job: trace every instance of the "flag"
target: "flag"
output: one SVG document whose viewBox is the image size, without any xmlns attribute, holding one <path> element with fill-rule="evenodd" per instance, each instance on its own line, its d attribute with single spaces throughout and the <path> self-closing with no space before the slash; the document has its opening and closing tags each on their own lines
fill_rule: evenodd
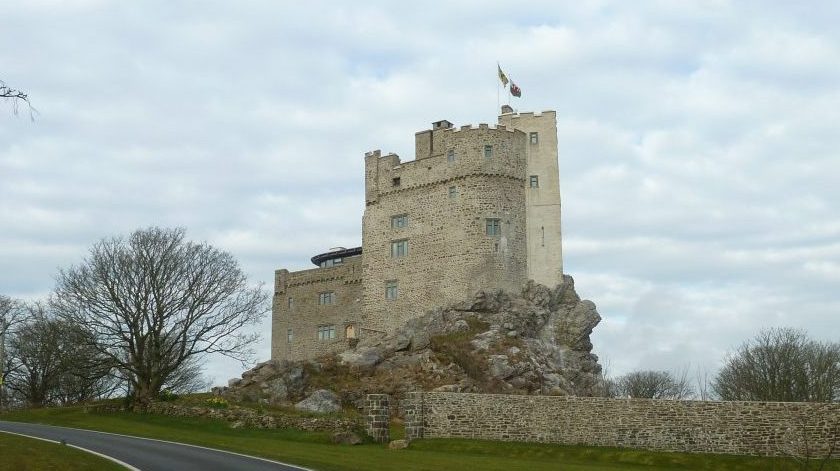
<svg viewBox="0 0 840 471">
<path fill-rule="evenodd" d="M 510 86 L 510 92 L 513 96 L 517 97 L 521 97 L 521 90 L 516 84 L 511 81 Z"/>
<path fill-rule="evenodd" d="M 509 81 L 507 77 L 502 70 L 498 64 L 497 63 L 498 70 L 498 74 L 499 78 L 503 85 L 503 86 L 507 86 L 507 85 Z"/>
</svg>

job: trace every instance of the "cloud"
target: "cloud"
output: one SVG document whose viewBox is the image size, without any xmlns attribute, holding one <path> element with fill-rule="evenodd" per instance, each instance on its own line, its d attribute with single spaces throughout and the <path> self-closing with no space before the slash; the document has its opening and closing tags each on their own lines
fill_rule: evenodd
<svg viewBox="0 0 840 471">
<path fill-rule="evenodd" d="M 413 133 L 442 118 L 461 124 L 495 121 L 497 100 L 496 60 L 524 90 L 519 109 L 557 109 L 566 271 L 575 276 L 579 291 L 596 302 L 604 320 L 594 336 L 596 352 L 609 359 L 616 375 L 637 368 L 677 368 L 690 362 L 716 368 L 725 352 L 767 325 L 794 325 L 822 338 L 840 338 L 836 289 L 840 259 L 840 197 L 837 123 L 840 119 L 840 36 L 830 18 L 838 7 L 829 1 L 802 7 L 783 2 L 717 2 L 530 2 L 520 5 L 471 1 L 416 5 L 374 2 L 359 6 L 316 1 L 301 5 L 210 3 L 199 9 L 169 2 L 134 4 L 92 1 L 19 3 L 5 10 L 0 53 L 0 78 L 29 93 L 40 114 L 35 122 L 13 116 L 7 103 L 0 105 L 0 292 L 28 299 L 48 294 L 56 268 L 79 262 L 94 241 L 150 225 L 185 226 L 192 237 L 233 252 L 253 280 L 271 284 L 275 268 L 308 268 L 310 256 L 332 246 L 359 246 L 363 196 L 363 153 L 377 148 L 413 159 Z M 212 359 L 217 383 L 237 373 L 240 366 Z M 267 339 L 259 350 L 262 360 L 268 356 Z"/>
</svg>

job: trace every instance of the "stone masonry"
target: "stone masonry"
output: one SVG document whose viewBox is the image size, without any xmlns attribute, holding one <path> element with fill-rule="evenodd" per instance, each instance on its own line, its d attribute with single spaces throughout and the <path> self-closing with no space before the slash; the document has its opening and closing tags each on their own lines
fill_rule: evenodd
<svg viewBox="0 0 840 471">
<path fill-rule="evenodd" d="M 369 394 L 366 396 L 365 409 L 366 431 L 377 443 L 386 443 L 390 441 L 390 396 L 386 394 Z"/>
<path fill-rule="evenodd" d="M 840 459 L 840 403 L 804 403 L 681 401 L 641 399 L 615 399 L 590 397 L 498 395 L 438 392 L 419 392 L 407 395 L 403 407 L 406 412 L 407 439 L 457 437 L 478 439 L 639 448 L 647 450 L 773 456 L 786 455 L 803 456 L 806 445 L 811 458 L 825 457 L 833 442 L 833 456 Z"/>
<path fill-rule="evenodd" d="M 373 151 L 365 155 L 365 203 L 360 254 L 331 261 L 329 252 L 312 258 L 331 262 L 314 269 L 293 272 L 283 269 L 275 271 L 275 291 L 272 314 L 272 360 L 303 360 L 346 349 L 357 337 L 386 335 L 402 324 L 437 307 L 465 299 L 479 291 L 500 289 L 515 292 L 529 279 L 552 288 L 563 281 L 556 118 L 555 111 L 516 113 L 505 105 L 497 126 L 454 126 L 445 120 L 433 123 L 432 129 L 415 133 L 415 160 L 402 162 L 399 156 Z"/>
<path fill-rule="evenodd" d="M 362 256 L 345 257 L 342 264 L 326 268 L 317 268 L 290 273 L 282 269 L 275 272 L 275 284 L 272 311 L 272 359 L 311 358 L 348 348 L 348 336 L 356 333 L 361 313 L 362 281 Z M 318 328 L 326 326 L 334 326 L 335 338 L 322 340 L 318 338 Z M 332 293 L 331 304 L 320 304 L 320 293 Z"/>
</svg>

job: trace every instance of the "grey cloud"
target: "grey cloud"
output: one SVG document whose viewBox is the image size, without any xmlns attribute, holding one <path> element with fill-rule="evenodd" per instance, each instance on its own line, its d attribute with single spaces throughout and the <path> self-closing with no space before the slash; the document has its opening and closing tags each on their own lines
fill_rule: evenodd
<svg viewBox="0 0 840 471">
<path fill-rule="evenodd" d="M 840 95 L 836 91 L 840 35 L 828 19 L 837 7 L 828 1 L 806 8 L 779 2 L 541 2 L 518 5 L 469 1 L 418 6 L 375 1 L 364 6 L 313 2 L 303 5 L 209 3 L 200 10 L 167 2 L 121 3 L 81 2 L 23 2 L 5 11 L 0 40 L 17 47 L 0 50 L 0 78 L 28 90 L 41 114 L 35 122 L 0 111 L 0 293 L 35 298 L 49 292 L 56 267 L 78 263 L 95 240 L 153 224 L 188 227 L 189 235 L 235 253 L 253 280 L 270 284 L 276 267 L 307 268 L 309 256 L 335 245 L 359 245 L 363 197 L 363 152 L 377 148 L 413 158 L 412 133 L 443 117 L 459 124 L 495 121 L 496 104 L 495 61 L 524 88 L 518 108 L 558 110 L 566 271 L 576 277 L 578 289 L 597 303 L 604 320 L 594 336 L 596 352 L 608 357 L 616 374 L 638 367 L 678 367 L 688 363 L 717 366 L 723 354 L 765 325 L 795 325 L 824 338 L 840 338 L 837 295 L 840 229 L 836 122 L 840 122 Z M 221 382 L 240 366 L 213 359 Z M 266 339 L 260 357 L 269 355 Z"/>
</svg>

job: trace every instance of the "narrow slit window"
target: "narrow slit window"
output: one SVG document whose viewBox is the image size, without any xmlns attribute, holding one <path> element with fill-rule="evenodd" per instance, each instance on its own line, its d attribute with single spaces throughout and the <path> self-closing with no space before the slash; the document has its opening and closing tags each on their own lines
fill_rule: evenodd
<svg viewBox="0 0 840 471">
<path fill-rule="evenodd" d="M 493 154 L 493 146 L 491 145 L 485 145 L 484 148 L 484 159 L 488 159 L 492 158 Z"/>
<path fill-rule="evenodd" d="M 396 187 L 401 185 L 401 178 L 399 177 L 394 177 L 392 180 L 392 185 Z"/>
<path fill-rule="evenodd" d="M 448 189 L 448 195 L 450 199 L 456 199 L 458 195 L 457 188 L 456 186 L 450 186 Z"/>
<path fill-rule="evenodd" d="M 537 175 L 531 175 L 529 179 L 529 182 L 530 188 L 538 188 L 539 186 L 539 179 Z"/>
<path fill-rule="evenodd" d="M 447 162 L 452 163 L 456 161 L 456 157 L 455 152 L 453 149 L 449 149 L 447 153 Z"/>
<path fill-rule="evenodd" d="M 538 134 L 537 132 L 530 132 L 529 134 L 530 144 L 534 145 L 538 144 L 539 141 Z"/>
</svg>

